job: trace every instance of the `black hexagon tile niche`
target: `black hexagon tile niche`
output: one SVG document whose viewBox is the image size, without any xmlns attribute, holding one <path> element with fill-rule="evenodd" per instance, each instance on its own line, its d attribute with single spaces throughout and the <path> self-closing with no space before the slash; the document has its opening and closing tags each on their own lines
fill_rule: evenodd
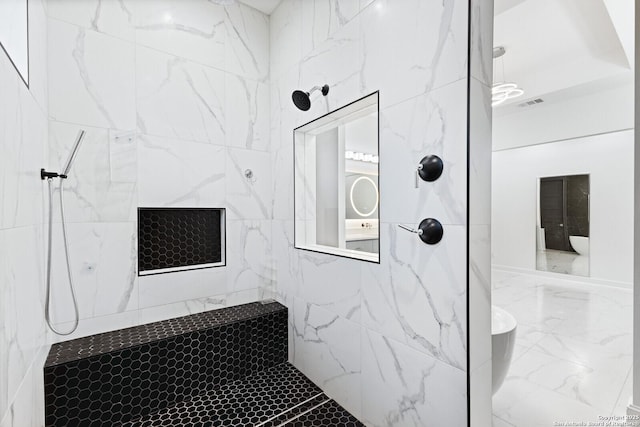
<svg viewBox="0 0 640 427">
<path fill-rule="evenodd" d="M 224 209 L 198 208 L 138 208 L 138 261 L 140 273 L 151 272 L 157 270 L 181 268 L 195 268 L 199 266 L 223 263 L 223 235 Z"/>
<path fill-rule="evenodd" d="M 178 402 L 190 399 L 230 382 L 283 363 L 287 361 L 287 309 L 278 303 L 263 304 L 254 303 L 127 329 L 56 344 L 52 348 L 44 368 L 45 388 L 45 414 L 47 426 L 113 426 L 160 410 Z"/>
</svg>

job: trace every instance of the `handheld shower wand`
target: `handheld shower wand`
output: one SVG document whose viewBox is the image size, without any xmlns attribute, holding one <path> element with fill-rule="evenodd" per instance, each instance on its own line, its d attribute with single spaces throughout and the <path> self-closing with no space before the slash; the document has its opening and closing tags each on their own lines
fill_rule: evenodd
<svg viewBox="0 0 640 427">
<path fill-rule="evenodd" d="M 69 157 L 61 173 L 48 172 L 41 168 L 41 180 L 47 180 L 49 197 L 49 211 L 47 257 L 45 319 L 50 329 L 55 333 L 59 335 L 69 335 L 77 329 L 79 322 L 79 311 L 74 286 L 69 253 L 64 210 L 64 201 L 63 192 L 64 180 L 67 179 L 72 164 L 77 154 L 80 145 L 84 138 L 86 133 L 84 130 L 80 130 L 77 137 Z M 71 329 L 65 332 L 61 332 L 54 327 L 51 318 L 50 308 L 51 304 L 51 277 L 52 255 L 53 203 L 53 189 L 52 184 L 54 178 L 60 178 L 60 184 L 59 188 L 60 202 L 61 223 L 63 240 L 69 284 L 74 308 L 74 323 Z"/>
</svg>

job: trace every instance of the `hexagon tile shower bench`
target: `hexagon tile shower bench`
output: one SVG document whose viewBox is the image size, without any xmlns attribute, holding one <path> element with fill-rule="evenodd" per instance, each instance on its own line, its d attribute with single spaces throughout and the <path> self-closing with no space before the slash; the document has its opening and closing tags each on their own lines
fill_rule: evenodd
<svg viewBox="0 0 640 427">
<path fill-rule="evenodd" d="M 299 371 L 287 362 L 287 308 L 275 302 L 265 303 L 256 302 L 86 337 L 53 345 L 44 367 L 46 426 L 53 426 L 274 426 L 363 426 L 354 417 L 327 396 Z"/>
</svg>

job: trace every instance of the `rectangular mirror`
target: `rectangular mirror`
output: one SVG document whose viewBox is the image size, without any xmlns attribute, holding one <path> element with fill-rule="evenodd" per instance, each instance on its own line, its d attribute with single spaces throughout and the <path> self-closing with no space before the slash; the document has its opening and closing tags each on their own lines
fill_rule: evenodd
<svg viewBox="0 0 640 427">
<path fill-rule="evenodd" d="M 537 250 L 536 268 L 543 271 L 589 277 L 589 258 L 590 186 L 589 175 L 580 175 L 558 176 L 540 178 L 538 184 L 538 193 L 536 239 Z"/>
<path fill-rule="evenodd" d="M 295 129 L 294 140 L 295 177 L 294 182 L 295 248 L 325 253 L 379 263 L 379 141 L 378 92 L 369 95 Z"/>
<path fill-rule="evenodd" d="M 0 0 L 0 46 L 8 56 L 10 60 L 27 86 L 29 85 L 29 66 L 28 43 L 28 0 Z"/>
</svg>

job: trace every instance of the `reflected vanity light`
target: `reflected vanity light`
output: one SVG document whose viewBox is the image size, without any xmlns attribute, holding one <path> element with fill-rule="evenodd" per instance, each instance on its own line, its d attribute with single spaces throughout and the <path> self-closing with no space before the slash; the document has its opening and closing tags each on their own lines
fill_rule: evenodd
<svg viewBox="0 0 640 427">
<path fill-rule="evenodd" d="M 351 187 L 350 192 L 350 199 L 351 205 L 355 212 L 359 215 L 363 217 L 367 217 L 373 214 L 376 210 L 378 206 L 379 202 L 379 195 L 378 188 L 375 182 L 370 178 L 365 176 L 361 176 L 354 181 Z M 375 188 L 376 200 L 374 206 L 370 212 L 364 213 L 358 210 L 355 203 L 353 198 L 354 196 L 354 190 L 357 184 L 363 180 L 368 181 Z"/>
<path fill-rule="evenodd" d="M 379 156 L 371 154 L 359 152 L 347 151 L 345 153 L 345 158 L 348 160 L 352 160 L 365 162 L 377 164 L 379 163 Z"/>
</svg>

